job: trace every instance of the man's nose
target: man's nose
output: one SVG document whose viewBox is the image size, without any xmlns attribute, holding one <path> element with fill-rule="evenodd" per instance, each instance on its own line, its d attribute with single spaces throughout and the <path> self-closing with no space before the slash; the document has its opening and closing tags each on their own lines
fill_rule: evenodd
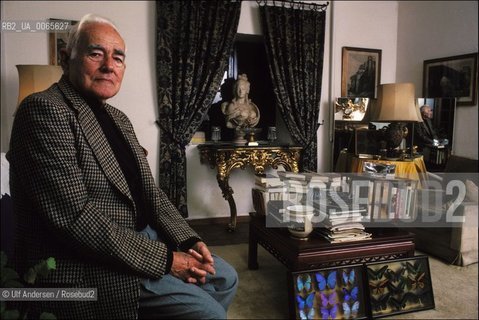
<svg viewBox="0 0 479 320">
<path fill-rule="evenodd" d="M 114 61 L 113 57 L 106 55 L 102 63 L 101 70 L 101 71 L 106 72 L 112 72 L 114 68 Z"/>
</svg>

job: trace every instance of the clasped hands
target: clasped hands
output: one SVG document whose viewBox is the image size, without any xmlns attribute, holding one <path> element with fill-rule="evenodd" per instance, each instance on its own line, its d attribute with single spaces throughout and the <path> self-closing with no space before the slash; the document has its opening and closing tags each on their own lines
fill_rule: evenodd
<svg viewBox="0 0 479 320">
<path fill-rule="evenodd" d="M 173 260 L 170 272 L 173 275 L 189 283 L 205 283 L 207 274 L 215 274 L 214 261 L 210 252 L 206 244 L 200 241 L 195 244 L 188 252 L 173 252 Z"/>
</svg>

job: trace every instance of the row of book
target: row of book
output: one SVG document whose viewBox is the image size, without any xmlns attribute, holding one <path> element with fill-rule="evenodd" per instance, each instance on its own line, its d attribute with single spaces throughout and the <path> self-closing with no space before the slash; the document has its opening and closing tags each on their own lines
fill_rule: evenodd
<svg viewBox="0 0 479 320">
<path fill-rule="evenodd" d="M 371 219 L 376 220 L 403 220 L 413 218 L 414 214 L 415 206 L 414 207 L 416 192 L 416 186 L 413 180 L 396 178 L 394 179 L 369 179 L 366 186 L 363 187 L 359 190 L 357 196 L 353 191 L 353 196 L 362 198 L 367 197 L 368 201 L 368 209 Z"/>
<path fill-rule="evenodd" d="M 255 184 L 252 191 L 253 203 L 254 209 L 259 213 L 264 213 L 268 201 L 275 200 L 288 200 L 298 204 L 305 204 L 311 200 L 315 193 L 322 189 L 330 189 L 339 190 L 344 187 L 345 183 L 342 183 L 341 175 L 334 173 L 328 173 L 322 174 L 306 172 L 307 173 L 296 173 L 284 171 L 277 171 L 277 175 L 269 174 L 255 176 Z"/>
</svg>

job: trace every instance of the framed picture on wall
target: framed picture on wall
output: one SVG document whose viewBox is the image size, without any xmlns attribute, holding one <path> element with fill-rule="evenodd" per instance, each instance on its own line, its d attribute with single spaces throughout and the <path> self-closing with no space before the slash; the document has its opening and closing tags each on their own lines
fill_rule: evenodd
<svg viewBox="0 0 479 320">
<path fill-rule="evenodd" d="M 69 31 L 71 26 L 75 25 L 78 21 L 62 19 L 56 19 L 50 18 L 48 21 L 54 24 L 50 24 L 58 27 L 51 28 L 55 31 L 49 33 L 49 49 L 50 65 L 60 65 L 60 55 L 59 53 L 61 49 L 66 47 L 67 40 Z"/>
<path fill-rule="evenodd" d="M 374 49 L 347 47 L 342 47 L 342 66 L 341 89 L 341 93 L 342 97 L 357 97 L 376 98 L 377 94 L 377 88 L 380 82 L 381 60 L 381 56 L 382 50 L 378 49 Z"/>
<path fill-rule="evenodd" d="M 427 60 L 424 61 L 423 76 L 423 96 L 427 98 L 457 98 L 457 106 L 469 106 L 476 105 L 477 101 L 477 61 L 478 53 L 472 53 L 463 55 Z"/>
</svg>

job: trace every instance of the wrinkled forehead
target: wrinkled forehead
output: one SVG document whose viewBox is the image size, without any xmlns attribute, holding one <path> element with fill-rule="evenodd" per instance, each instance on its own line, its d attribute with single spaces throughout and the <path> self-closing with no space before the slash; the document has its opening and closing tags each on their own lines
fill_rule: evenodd
<svg viewBox="0 0 479 320">
<path fill-rule="evenodd" d="M 79 41 L 79 46 L 84 49 L 91 47 L 99 47 L 110 48 L 121 51 L 125 52 L 125 43 L 123 39 L 119 33 L 111 26 L 107 24 L 103 23 L 93 22 L 85 25 L 80 32 Z"/>
</svg>

